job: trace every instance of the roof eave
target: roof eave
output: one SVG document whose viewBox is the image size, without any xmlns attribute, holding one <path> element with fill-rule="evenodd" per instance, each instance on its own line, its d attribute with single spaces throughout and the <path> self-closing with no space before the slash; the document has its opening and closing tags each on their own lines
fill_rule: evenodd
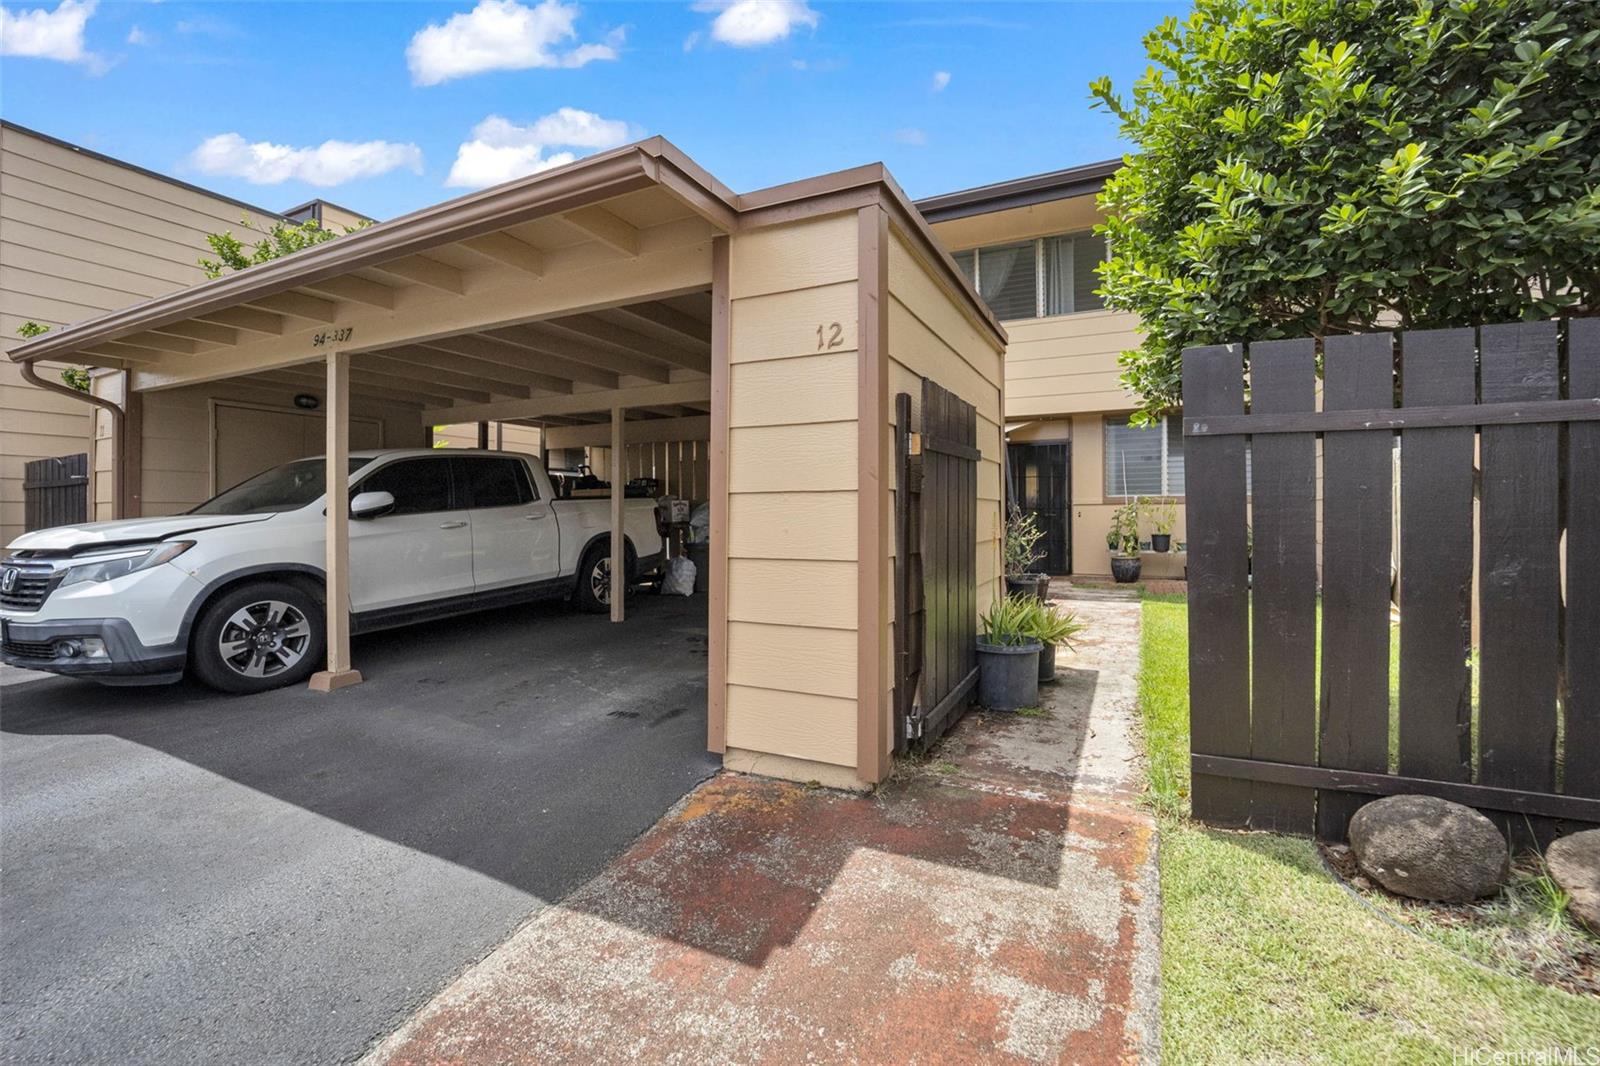
<svg viewBox="0 0 1600 1066">
<path fill-rule="evenodd" d="M 915 205 L 929 223 L 943 222 L 1098 193 L 1104 186 L 1107 179 L 1124 164 L 1119 158 L 926 198 L 916 201 Z"/>
</svg>

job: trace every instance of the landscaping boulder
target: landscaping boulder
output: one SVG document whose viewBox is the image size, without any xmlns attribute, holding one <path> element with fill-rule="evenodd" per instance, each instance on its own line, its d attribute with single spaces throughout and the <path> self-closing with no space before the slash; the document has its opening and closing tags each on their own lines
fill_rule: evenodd
<svg viewBox="0 0 1600 1066">
<path fill-rule="evenodd" d="M 1362 872 L 1391 892 L 1412 898 L 1445 902 L 1467 902 L 1499 891 L 1508 876 L 1509 858 L 1506 841 L 1492 822 L 1472 808 L 1436 798 L 1412 794 L 1382 798 L 1361 808 L 1349 823 L 1349 842 Z"/>
<path fill-rule="evenodd" d="M 1591 931 L 1600 934 L 1600 828 L 1566 836 L 1553 842 L 1546 850 L 1545 863 L 1550 876 L 1569 897 L 1568 912 Z"/>
</svg>

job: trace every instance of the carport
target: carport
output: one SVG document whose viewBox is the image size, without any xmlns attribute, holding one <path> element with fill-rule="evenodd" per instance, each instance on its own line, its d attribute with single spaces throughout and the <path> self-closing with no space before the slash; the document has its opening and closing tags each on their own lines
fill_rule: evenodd
<svg viewBox="0 0 1600 1066">
<path fill-rule="evenodd" d="M 1005 335 L 884 168 L 871 165 L 741 196 L 658 137 L 416 212 L 287 257 L 46 334 L 12 350 L 14 361 L 70 361 L 108 369 L 91 399 L 107 413 L 97 462 L 107 518 L 169 513 L 204 498 L 180 455 L 208 443 L 186 419 L 204 407 L 214 442 L 217 395 L 273 411 L 309 395 L 325 412 L 328 484 L 342 484 L 354 418 L 377 427 L 385 447 L 425 446 L 432 425 L 494 421 L 540 425 L 547 447 L 608 446 L 612 465 L 612 573 L 623 572 L 622 503 L 629 448 L 691 444 L 708 454 L 706 497 L 712 506 L 707 745 L 733 767 L 857 788 L 886 775 L 894 745 L 895 391 L 918 397 L 925 376 L 976 408 L 976 525 L 974 587 L 961 610 L 980 612 L 999 586 L 1001 366 Z M 327 664 L 311 685 L 326 693 L 362 680 L 349 648 L 347 496 L 330 492 L 326 523 Z M 612 596 L 612 621 L 625 621 L 623 596 Z"/>
</svg>

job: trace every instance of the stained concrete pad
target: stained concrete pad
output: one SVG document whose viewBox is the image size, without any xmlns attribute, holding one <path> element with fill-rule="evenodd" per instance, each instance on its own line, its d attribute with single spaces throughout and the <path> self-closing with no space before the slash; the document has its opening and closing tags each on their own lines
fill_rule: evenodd
<svg viewBox="0 0 1600 1066">
<path fill-rule="evenodd" d="M 908 766 L 868 798 L 727 773 L 699 787 L 607 869 L 558 906 L 543 911 L 370 1054 L 370 1063 L 513 1062 L 1114 1062 L 1155 1058 L 1158 907 L 1153 823 L 1134 801 L 1142 774 L 1134 743 L 1133 671 L 1138 649 L 1138 603 L 1072 603 L 1094 628 L 1044 700 L 1044 717 L 970 715 L 929 759 Z"/>
</svg>

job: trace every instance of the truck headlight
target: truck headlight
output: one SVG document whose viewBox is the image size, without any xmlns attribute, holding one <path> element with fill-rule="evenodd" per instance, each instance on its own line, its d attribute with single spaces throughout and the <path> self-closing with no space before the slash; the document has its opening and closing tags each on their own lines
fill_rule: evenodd
<svg viewBox="0 0 1600 1066">
<path fill-rule="evenodd" d="M 75 557 L 67 564 L 67 570 L 60 582 L 61 587 L 84 582 L 100 582 L 107 581 L 171 561 L 194 545 L 192 541 L 175 541 L 121 548 Z"/>
</svg>

